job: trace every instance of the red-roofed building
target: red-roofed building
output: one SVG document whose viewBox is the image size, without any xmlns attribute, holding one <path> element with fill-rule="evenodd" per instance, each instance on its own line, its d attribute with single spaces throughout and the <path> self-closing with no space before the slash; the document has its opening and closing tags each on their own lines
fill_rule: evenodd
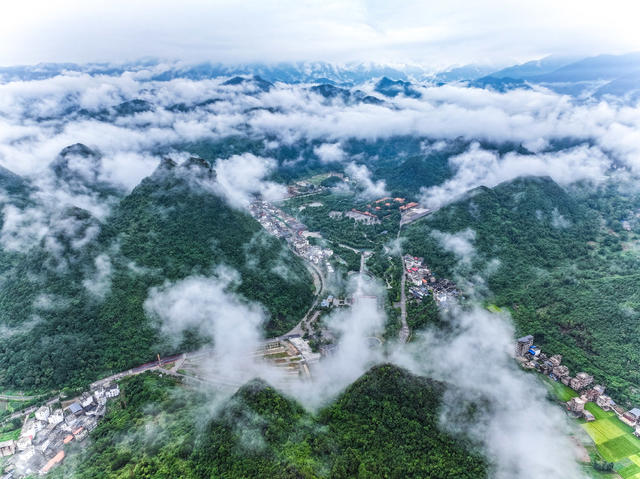
<svg viewBox="0 0 640 479">
<path fill-rule="evenodd" d="M 60 463 L 61 463 L 65 456 L 65 455 L 64 451 L 60 451 L 51 459 L 50 459 L 40 471 L 41 476 L 42 475 L 47 474 L 51 469 Z"/>
</svg>

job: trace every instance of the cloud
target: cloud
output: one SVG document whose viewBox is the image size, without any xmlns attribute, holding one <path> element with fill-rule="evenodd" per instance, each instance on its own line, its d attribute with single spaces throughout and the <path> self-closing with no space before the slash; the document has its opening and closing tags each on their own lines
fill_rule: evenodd
<svg viewBox="0 0 640 479">
<path fill-rule="evenodd" d="M 435 230 L 431 230 L 431 236 L 435 238 L 440 244 L 444 250 L 454 253 L 460 263 L 469 265 L 475 255 L 475 248 L 473 244 L 476 237 L 475 231 L 469 228 L 456 233 L 448 233 Z"/>
<path fill-rule="evenodd" d="M 623 0 L 613 0 L 604 7 L 599 3 L 567 0 L 561 4 L 549 0 L 514 5 L 504 0 L 488 0 L 482 4 L 461 0 L 445 5 L 429 4 L 413 0 L 392 7 L 384 3 L 365 1 L 339 2 L 314 0 L 303 4 L 289 0 L 277 2 L 248 1 L 245 9 L 240 9 L 232 2 L 185 1 L 179 6 L 166 0 L 128 2 L 120 0 L 97 4 L 72 0 L 62 0 L 53 5 L 42 0 L 8 4 L 0 27 L 0 64 L 18 64 L 57 61 L 115 61 L 149 57 L 176 58 L 189 61 L 268 62 L 318 60 L 404 63 L 437 66 L 478 62 L 491 63 L 538 58 L 550 53 L 561 54 L 580 52 L 628 51 L 640 49 L 633 20 L 639 13 L 636 7 Z M 137 22 L 138 18 L 146 18 L 144 26 Z"/>
<path fill-rule="evenodd" d="M 356 181 L 357 185 L 361 190 L 359 193 L 364 197 L 370 199 L 383 197 L 389 194 L 386 188 L 386 184 L 384 180 L 380 180 L 376 181 L 372 180 L 372 174 L 366 165 L 359 165 L 354 162 L 350 162 L 345 169 L 345 171 L 352 179 Z"/>
<path fill-rule="evenodd" d="M 324 143 L 314 148 L 314 154 L 319 157 L 319 158 L 322 163 L 340 162 L 345 161 L 346 155 L 344 151 L 339 143 Z"/>
<path fill-rule="evenodd" d="M 111 286 L 112 265 L 111 260 L 108 254 L 102 253 L 97 256 L 94 260 L 95 271 L 93 273 L 90 277 L 83 280 L 83 285 L 92 295 L 101 300 L 103 299 L 110 290 Z"/>
<path fill-rule="evenodd" d="M 485 150 L 477 143 L 473 143 L 465 153 L 449 158 L 449 165 L 455 172 L 452 178 L 439 185 L 421 189 L 421 203 L 431 208 L 437 208 L 458 198 L 468 191 L 479 186 L 493 187 L 502 182 L 521 176 L 549 176 L 561 186 L 584 180 L 596 183 L 603 181 L 613 162 L 600 148 L 582 145 L 563 151 L 525 155 L 512 152 L 501 155 L 494 151 Z"/>
<path fill-rule="evenodd" d="M 229 288 L 240 279 L 236 271 L 225 268 L 219 268 L 214 277 L 191 276 L 174 283 L 168 282 L 161 286 L 152 288 L 144 305 L 145 310 L 148 315 L 160 321 L 161 331 L 178 344 L 184 331 L 195 330 L 201 335 L 212 339 L 216 354 L 216 359 L 234 370 L 241 369 L 245 363 L 250 362 L 259 343 L 261 326 L 265 319 L 263 309 L 255 304 L 246 301 L 232 293 Z"/>
<path fill-rule="evenodd" d="M 322 406 L 335 397 L 373 365 L 382 361 L 382 349 L 372 346 L 370 338 L 382 335 L 386 321 L 386 315 L 380 306 L 384 301 L 385 290 L 379 283 L 364 275 L 359 274 L 351 277 L 347 286 L 347 293 L 353 296 L 355 303 L 350 309 L 334 311 L 327 320 L 327 328 L 336 339 L 334 351 L 327 357 L 312 366 L 312 377 L 310 382 L 289 385 L 288 391 L 306 406 L 314 409 Z"/>
<path fill-rule="evenodd" d="M 215 169 L 217 176 L 217 183 L 216 188 L 229 202 L 233 207 L 246 208 L 254 196 L 258 194 L 267 201 L 274 201 L 286 197 L 286 189 L 283 185 L 264 179 L 276 166 L 275 159 L 259 157 L 249 153 L 240 155 L 235 155 L 225 160 L 218 160 Z"/>
<path fill-rule="evenodd" d="M 525 474 L 535 477 L 560 477 L 568 479 L 585 478 L 576 464 L 574 447 L 568 436 L 569 428 L 566 416 L 546 399 L 546 390 L 535 375 L 526 374 L 518 368 L 513 358 L 514 334 L 509 317 L 495 315 L 477 307 L 466 310 L 455 308 L 445 317 L 454 332 L 446 334 L 433 330 L 418 334 L 416 341 L 408 346 L 408 350 L 397 350 L 392 359 L 416 373 L 444 381 L 448 387 L 441 411 L 441 426 L 455 433 L 469 436 L 485 450 L 492 470 L 490 476 L 499 479 L 509 479 Z M 471 416 L 468 408 L 472 403 L 476 409 Z"/>
<path fill-rule="evenodd" d="M 551 223 L 553 227 L 557 229 L 561 229 L 568 228 L 572 223 L 567 219 L 559 212 L 557 208 L 552 209 L 552 216 Z"/>
</svg>

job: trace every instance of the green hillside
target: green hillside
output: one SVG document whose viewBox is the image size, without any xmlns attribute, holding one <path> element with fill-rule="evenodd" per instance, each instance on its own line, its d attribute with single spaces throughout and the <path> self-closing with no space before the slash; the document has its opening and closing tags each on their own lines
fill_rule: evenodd
<svg viewBox="0 0 640 479">
<path fill-rule="evenodd" d="M 262 381 L 251 381 L 219 408 L 217 416 L 211 418 L 206 397 L 175 386 L 173 380 L 150 374 L 126 379 L 121 386 L 123 394 L 111 407 L 105 419 L 92 434 L 89 447 L 54 471 L 52 477 L 113 478 L 125 477 L 148 478 L 226 478 L 249 477 L 298 478 L 397 477 L 415 478 L 432 477 L 457 479 L 486 477 L 486 467 L 483 459 L 469 451 L 464 442 L 438 430 L 437 419 L 443 386 L 390 365 L 382 365 L 372 369 L 352 385 L 332 404 L 315 416 Z"/>
<path fill-rule="evenodd" d="M 510 309 L 519 334 L 533 334 L 543 350 L 564 355 L 564 361 L 574 373 L 585 369 L 607 385 L 613 397 L 620 401 L 639 401 L 640 372 L 640 297 L 638 287 L 640 259 L 636 233 L 622 230 L 621 220 L 634 217 L 640 203 L 638 196 L 611 185 L 598 188 L 576 187 L 569 193 L 547 178 L 523 178 L 499 185 L 492 189 L 482 187 L 471 192 L 463 199 L 408 227 L 404 232 L 408 238 L 405 249 L 412 254 L 419 255 L 441 276 L 455 277 L 457 272 L 469 279 L 471 273 L 480 273 L 487 278 L 489 302 Z M 476 256 L 469 265 L 456 266 L 456 259 L 452 253 L 445 251 L 430 231 L 436 230 L 453 233 L 468 229 L 475 231 Z"/>
<path fill-rule="evenodd" d="M 159 334 L 144 313 L 143 306 L 150 287 L 195 274 L 211 275 L 217 265 L 224 264 L 240 272 L 241 281 L 236 291 L 246 298 L 263 304 L 269 317 L 264 332 L 270 336 L 284 333 L 299 321 L 313 300 L 312 281 L 301 260 L 292 254 L 281 241 L 267 235 L 256 221 L 244 212 L 233 209 L 208 186 L 215 174 L 203 160 L 190 160 L 180 168 L 169 160 L 118 203 L 103 225 L 84 210 L 73 208 L 62 211 L 52 223 L 55 227 L 40 244 L 24 252 L 0 252 L 0 265 L 4 280 L 0 282 L 0 321 L 7 329 L 0 339 L 0 359 L 5 365 L 0 375 L 0 384 L 27 390 L 42 390 L 89 382 L 99 375 L 118 371 L 152 360 L 156 355 L 177 352 Z M 190 335 L 178 350 L 196 347 L 200 340 Z"/>
</svg>

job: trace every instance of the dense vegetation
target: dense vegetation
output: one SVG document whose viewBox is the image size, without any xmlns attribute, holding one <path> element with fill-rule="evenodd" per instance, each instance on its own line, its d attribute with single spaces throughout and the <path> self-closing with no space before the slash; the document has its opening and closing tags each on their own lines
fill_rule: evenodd
<svg viewBox="0 0 640 479">
<path fill-rule="evenodd" d="M 303 316 L 312 299 L 312 282 L 301 260 L 293 255 L 281 241 L 267 235 L 248 214 L 234 209 L 204 185 L 214 175 L 208 164 L 194 160 L 179 168 L 168 161 L 114 206 L 112 214 L 102 224 L 85 210 L 72 207 L 51 220 L 55 228 L 41 243 L 25 252 L 0 251 L 0 267 L 4 277 L 0 285 L 0 319 L 7 329 L 0 340 L 0 357 L 5 365 L 0 376 L 0 384 L 14 388 L 41 390 L 81 384 L 95 379 L 97 375 L 121 370 L 153 359 L 156 353 L 166 354 L 175 352 L 175 347 L 165 343 L 144 313 L 143 306 L 150 287 L 195 274 L 211 275 L 218 264 L 230 266 L 241 274 L 241 282 L 236 290 L 244 297 L 262 303 L 268 312 L 265 334 L 274 335 L 285 333 Z M 178 349 L 194 348 L 198 338 L 191 338 Z"/>
<path fill-rule="evenodd" d="M 64 465 L 53 473 L 53 477 L 111 478 L 122 477 L 150 478 L 271 477 L 277 478 L 354 477 L 397 477 L 480 478 L 486 476 L 484 460 L 469 451 L 469 445 L 461 438 L 455 439 L 438 428 L 437 421 L 443 386 L 428 379 L 416 377 L 394 366 L 382 365 L 373 369 L 353 384 L 333 403 L 316 415 L 310 414 L 294 401 L 258 380 L 248 383 L 218 409 L 219 413 L 212 417 L 207 397 L 173 385 L 173 380 L 150 374 L 125 379 L 121 386 L 123 393 L 110 407 L 106 417 L 92 434 L 88 448 L 66 461 Z"/>
<path fill-rule="evenodd" d="M 413 254 L 424 256 L 427 263 L 441 276 L 455 277 L 458 273 L 469 279 L 471 273 L 479 273 L 486 278 L 488 300 L 511 311 L 519 334 L 533 334 L 544 351 L 563 354 L 565 362 L 574 374 L 582 370 L 589 372 L 606 385 L 614 399 L 629 403 L 640 401 L 640 298 L 638 288 L 640 260 L 636 233 L 623 230 L 621 221 L 628 220 L 631 228 L 637 229 L 636 218 L 640 200 L 630 189 L 609 184 L 599 188 L 579 186 L 568 192 L 546 178 L 524 178 L 500 185 L 493 189 L 479 188 L 465 198 L 410 226 L 406 231 L 408 240 L 404 248 Z M 453 254 L 444 250 L 433 230 L 455 233 L 468 229 L 475 231 L 475 256 L 467 263 L 459 263 Z"/>
</svg>

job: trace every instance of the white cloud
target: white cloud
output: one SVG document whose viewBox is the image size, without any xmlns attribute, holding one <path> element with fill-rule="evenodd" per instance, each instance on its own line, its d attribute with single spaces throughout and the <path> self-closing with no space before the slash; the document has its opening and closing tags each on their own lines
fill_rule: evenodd
<svg viewBox="0 0 640 479">
<path fill-rule="evenodd" d="M 112 264 L 109 255 L 102 253 L 94 259 L 95 270 L 92 276 L 83 281 L 83 286 L 94 296 L 99 299 L 103 299 L 110 290 L 111 286 Z"/>
<path fill-rule="evenodd" d="M 284 198 L 286 194 L 286 189 L 283 185 L 263 179 L 275 168 L 276 163 L 273 159 L 259 157 L 249 153 L 240 155 L 235 155 L 225 160 L 218 160 L 215 169 L 217 176 L 216 188 L 234 207 L 247 207 L 253 196 L 259 193 L 266 201 L 272 201 Z"/>
<path fill-rule="evenodd" d="M 235 2 L 223 1 L 186 0 L 178 4 L 164 0 L 114 1 L 102 3 L 61 0 L 54 4 L 41 0 L 6 3 L 0 23 L 0 64 L 19 64 L 56 61 L 114 61 L 150 57 L 175 58 L 188 61 L 265 62 L 312 60 L 346 61 L 350 60 L 401 63 L 421 63 L 436 66 L 475 62 L 492 63 L 539 57 L 552 53 L 593 53 L 640 49 L 634 20 L 640 13 L 637 6 L 625 0 L 612 0 L 605 5 L 592 1 L 565 0 L 561 3 L 544 0 L 538 2 L 514 4 L 505 0 L 488 0 L 480 4 L 466 0 L 456 0 L 443 4 L 425 3 L 414 0 L 392 5 L 368 0 L 340 1 L 249 1 L 240 9 Z"/>
<path fill-rule="evenodd" d="M 356 181 L 359 187 L 362 188 L 361 195 L 368 199 L 383 197 L 389 194 L 386 189 L 386 185 L 384 180 L 373 181 L 371 172 L 366 165 L 359 165 L 354 162 L 350 162 L 345 169 L 345 171 L 352 179 Z"/>
<path fill-rule="evenodd" d="M 323 143 L 323 144 L 314 148 L 314 153 L 318 156 L 322 163 L 341 162 L 346 159 L 346 155 L 339 143 Z"/>
<path fill-rule="evenodd" d="M 441 423 L 444 428 L 456 433 L 468 434 L 483 447 L 490 459 L 490 477 L 498 479 L 510 479 L 524 474 L 539 477 L 578 479 L 585 478 L 576 463 L 575 447 L 568 438 L 569 426 L 566 416 L 546 399 L 546 390 L 535 376 L 521 372 L 513 359 L 514 333 L 508 316 L 497 316 L 477 307 L 467 311 L 455 308 L 447 318 L 453 332 L 446 334 L 430 331 L 418 335 L 418 339 L 405 350 L 396 350 L 392 360 L 418 373 L 444 381 L 448 387 L 441 412 Z M 469 419 L 467 407 L 473 404 L 478 408 L 473 419 Z M 532 440 L 531 431 L 535 431 L 535 440 Z"/>
<path fill-rule="evenodd" d="M 152 288 L 144 305 L 146 313 L 160 321 L 161 330 L 177 345 L 185 331 L 194 330 L 204 337 L 209 337 L 213 342 L 215 354 L 214 363 L 232 378 L 234 371 L 239 373 L 244 369 L 249 375 L 260 338 L 260 329 L 265 319 L 263 310 L 258 305 L 247 302 L 230 292 L 228 288 L 239 279 L 237 272 L 221 267 L 213 277 L 191 276 L 174 283 L 168 282 L 160 287 Z M 240 374 L 244 380 L 251 379 L 245 374 Z"/>
<path fill-rule="evenodd" d="M 599 182 L 605 179 L 607 171 L 611 166 L 611 159 L 597 147 L 579 146 L 568 150 L 530 155 L 523 155 L 512 152 L 502 155 L 495 152 L 482 149 L 478 143 L 474 143 L 467 151 L 449 159 L 450 167 L 456 172 L 452 178 L 439 185 L 422 189 L 421 202 L 431 208 L 437 208 L 459 197 L 469 190 L 479 186 L 493 187 L 502 182 L 521 176 L 549 176 L 558 183 L 565 185 L 584 180 Z"/>
<path fill-rule="evenodd" d="M 475 231 L 468 228 L 464 230 L 456 233 L 447 233 L 432 229 L 431 234 L 440 244 L 444 250 L 454 253 L 458 259 L 463 264 L 469 265 L 475 255 L 475 248 L 473 244 L 476 237 Z"/>
</svg>

